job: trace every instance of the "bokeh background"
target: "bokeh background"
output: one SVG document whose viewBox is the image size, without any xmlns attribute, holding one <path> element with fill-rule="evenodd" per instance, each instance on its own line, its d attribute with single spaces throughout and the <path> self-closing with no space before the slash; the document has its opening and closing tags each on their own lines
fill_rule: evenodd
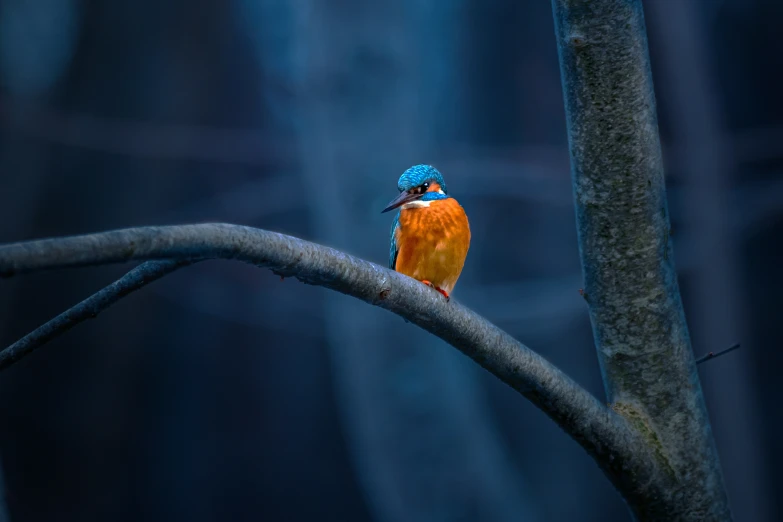
<svg viewBox="0 0 783 522">
<path fill-rule="evenodd" d="M 414 163 L 433 163 L 470 216 L 474 241 L 455 296 L 554 362 L 595 394 L 604 397 L 587 312 L 582 299 L 563 105 L 550 2 L 505 0 L 0 0 L 0 242 L 143 225 L 225 221 L 290 233 L 386 264 L 391 215 L 378 213 L 396 193 L 396 177 Z M 628 521 L 622 500 L 585 452 L 533 406 L 444 343 L 387 312 L 235 262 L 207 262 L 170 275 L 73 330 L 0 375 L 0 445 L 6 509 L 12 521 L 407 521 Z M 645 5 L 666 166 L 676 259 L 696 356 L 741 342 L 744 348 L 700 367 L 700 373 L 736 521 L 783 520 L 781 418 L 783 349 L 778 323 L 783 289 L 783 136 L 781 3 L 774 0 L 646 0 Z M 0 340 L 4 346 L 121 275 L 128 267 L 111 266 L 32 275 L 0 282 Z"/>
</svg>

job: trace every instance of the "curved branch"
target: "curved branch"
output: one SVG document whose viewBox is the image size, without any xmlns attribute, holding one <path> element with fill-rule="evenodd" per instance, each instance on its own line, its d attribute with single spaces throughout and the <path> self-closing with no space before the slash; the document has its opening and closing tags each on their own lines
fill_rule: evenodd
<svg viewBox="0 0 783 522">
<path fill-rule="evenodd" d="M 147 262 L 133 269 L 121 278 L 54 318 L 0 352 L 0 372 L 44 344 L 64 333 L 85 320 L 96 317 L 99 313 L 109 307 L 120 299 L 148 284 L 192 262 L 188 260 L 166 260 Z"/>
<path fill-rule="evenodd" d="M 234 259 L 265 267 L 284 277 L 294 277 L 307 284 L 320 285 L 357 298 L 395 313 L 448 342 L 530 400 L 584 447 L 600 466 L 630 504 L 648 495 L 662 496 L 660 489 L 666 487 L 666 475 L 645 436 L 545 359 L 454 300 L 446 302 L 439 293 L 406 276 L 330 248 L 269 231 L 229 224 L 199 224 L 177 226 L 132 228 L 95 234 L 0 245 L 0 277 L 57 268 L 125 262 L 133 260 L 168 259 L 183 261 L 214 258 Z"/>
</svg>

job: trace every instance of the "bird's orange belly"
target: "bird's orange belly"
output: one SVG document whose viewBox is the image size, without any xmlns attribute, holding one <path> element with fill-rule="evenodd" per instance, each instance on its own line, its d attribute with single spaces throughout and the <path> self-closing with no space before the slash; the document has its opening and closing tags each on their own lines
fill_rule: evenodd
<svg viewBox="0 0 783 522">
<path fill-rule="evenodd" d="M 470 232 L 467 218 L 461 206 L 453 199 L 435 201 L 428 207 L 406 209 L 401 211 L 397 239 L 399 250 L 395 268 L 399 272 L 421 281 L 425 280 L 448 293 L 452 291 L 462 271 L 470 242 Z"/>
</svg>

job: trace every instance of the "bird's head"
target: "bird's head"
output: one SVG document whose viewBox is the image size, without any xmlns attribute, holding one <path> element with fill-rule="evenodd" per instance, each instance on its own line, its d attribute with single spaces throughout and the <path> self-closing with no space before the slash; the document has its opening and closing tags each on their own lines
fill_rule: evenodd
<svg viewBox="0 0 783 522">
<path fill-rule="evenodd" d="M 440 172 L 435 168 L 429 165 L 416 165 L 405 171 L 398 180 L 399 196 L 392 200 L 382 212 L 383 213 L 399 207 L 408 208 L 416 206 L 428 206 L 430 201 L 448 198 L 445 182 Z"/>
</svg>

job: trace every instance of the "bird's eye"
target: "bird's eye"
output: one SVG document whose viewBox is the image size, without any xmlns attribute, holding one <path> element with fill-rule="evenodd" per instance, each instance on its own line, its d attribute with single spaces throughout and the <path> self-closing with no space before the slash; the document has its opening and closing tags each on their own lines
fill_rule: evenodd
<svg viewBox="0 0 783 522">
<path fill-rule="evenodd" d="M 413 188 L 408 191 L 411 194 L 424 194 L 427 190 L 429 187 L 429 183 L 423 183 L 423 184 Z"/>
</svg>

